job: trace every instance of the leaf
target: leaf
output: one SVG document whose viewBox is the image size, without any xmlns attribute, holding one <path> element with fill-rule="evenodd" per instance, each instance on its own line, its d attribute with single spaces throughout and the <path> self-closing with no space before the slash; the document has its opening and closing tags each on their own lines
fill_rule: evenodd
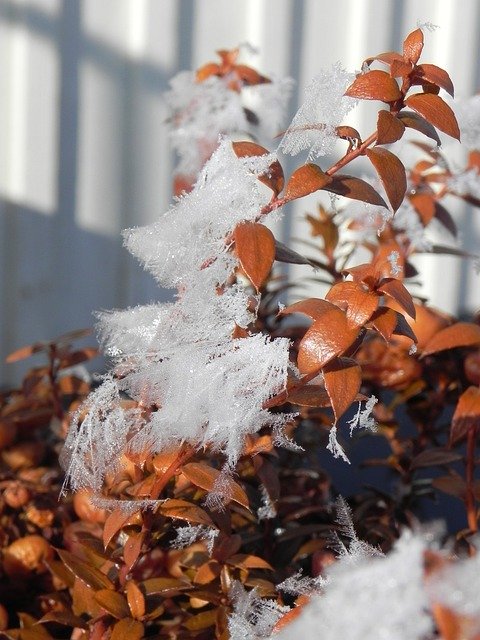
<svg viewBox="0 0 480 640">
<path fill-rule="evenodd" d="M 422 83 L 426 81 L 442 88 L 454 98 L 454 87 L 448 73 L 444 69 L 432 64 L 423 64 L 416 66 L 414 74 L 414 84 Z"/>
<path fill-rule="evenodd" d="M 464 499 L 466 491 L 466 484 L 464 480 L 460 476 L 456 475 L 446 475 L 444 476 L 437 477 L 432 480 L 432 486 L 437 489 L 443 492 L 458 498 Z"/>
<path fill-rule="evenodd" d="M 85 395 L 89 392 L 90 388 L 89 383 L 84 380 L 73 375 L 66 375 L 68 376 L 63 376 L 57 380 L 57 388 L 65 395 Z"/>
<path fill-rule="evenodd" d="M 273 191 L 276 197 L 283 189 L 284 185 L 284 175 L 282 167 L 279 161 L 277 160 L 270 165 L 268 172 L 258 177 L 259 180 Z M 256 143 L 249 141 L 241 141 L 237 142 L 232 142 L 232 147 L 237 157 L 251 157 L 267 155 L 269 152 L 266 148 Z"/>
<path fill-rule="evenodd" d="M 427 226 L 435 215 L 436 209 L 434 195 L 425 193 L 417 193 L 410 196 L 409 199 L 412 205 L 418 214 L 422 222 L 423 226 Z"/>
<path fill-rule="evenodd" d="M 163 577 L 156 577 L 147 579 L 140 583 L 147 596 L 154 595 L 161 595 L 165 597 L 171 597 L 172 595 L 194 588 L 191 584 L 184 579 L 182 580 L 177 578 Z"/>
<path fill-rule="evenodd" d="M 405 130 L 405 125 L 400 119 L 389 112 L 385 110 L 381 110 L 378 112 L 377 125 L 377 144 L 389 144 L 398 141 L 402 136 Z"/>
<path fill-rule="evenodd" d="M 383 278 L 378 285 L 378 291 L 382 292 L 396 300 L 398 303 L 406 312 L 411 318 L 415 319 L 416 313 L 415 307 L 411 295 L 405 287 L 399 280 L 392 278 Z"/>
<path fill-rule="evenodd" d="M 141 640 L 144 636 L 144 625 L 140 622 L 128 617 L 118 621 L 114 626 L 111 634 L 109 640 Z"/>
<path fill-rule="evenodd" d="M 437 95 L 429 93 L 418 93 L 410 96 L 405 100 L 405 104 L 423 117 L 431 124 L 440 130 L 460 141 L 460 132 L 456 118 L 454 113 L 444 100 Z"/>
<path fill-rule="evenodd" d="M 220 67 L 217 63 L 208 63 L 197 69 L 196 74 L 196 82 L 202 82 L 213 75 L 219 75 L 220 71 Z"/>
<path fill-rule="evenodd" d="M 372 315 L 371 322 L 374 327 L 387 342 L 390 340 L 393 334 L 403 335 L 409 338 L 414 342 L 416 342 L 416 338 L 415 334 L 402 314 L 397 311 L 387 307 L 381 307 Z"/>
<path fill-rule="evenodd" d="M 277 240 L 275 240 L 275 260 L 279 262 L 287 263 L 292 264 L 301 264 L 308 265 L 313 267 L 314 266 L 312 262 L 303 256 Z"/>
<path fill-rule="evenodd" d="M 340 307 L 345 313 L 351 327 L 360 327 L 367 321 L 378 307 L 379 297 L 370 291 L 366 290 L 360 285 L 351 281 L 346 281 L 335 284 L 328 292 L 325 297 L 328 301 Z"/>
<path fill-rule="evenodd" d="M 109 613 L 119 620 L 130 615 L 130 613 L 126 598 L 121 594 L 115 591 L 108 589 L 101 589 L 95 593 L 95 598 L 99 605 Z"/>
<path fill-rule="evenodd" d="M 128 604 L 130 611 L 131 615 L 134 619 L 138 619 L 142 618 L 145 614 L 145 598 L 137 583 L 132 580 L 129 580 L 126 585 L 126 592 Z"/>
<path fill-rule="evenodd" d="M 453 237 L 457 237 L 457 229 L 456 224 L 448 210 L 444 208 L 441 204 L 435 201 L 435 216 L 439 223 L 440 223 L 450 232 Z"/>
<path fill-rule="evenodd" d="M 473 323 L 463 322 L 458 322 L 443 329 L 434 335 L 432 339 L 428 341 L 423 351 L 422 356 L 433 354 L 443 350 L 476 345 L 480 345 L 480 326 Z"/>
<path fill-rule="evenodd" d="M 125 526 L 134 524 L 138 525 L 142 525 L 143 521 L 140 511 L 133 513 L 127 513 L 121 509 L 116 509 L 110 513 L 105 522 L 103 533 L 103 543 L 105 548 L 106 548 L 115 535 Z"/>
<path fill-rule="evenodd" d="M 406 37 L 403 44 L 403 53 L 404 59 L 410 62 L 415 65 L 418 61 L 422 52 L 424 44 L 424 38 L 422 30 L 419 27 Z"/>
<path fill-rule="evenodd" d="M 404 62 L 403 57 L 397 52 L 388 51 L 390 52 L 384 52 L 368 58 L 364 61 L 368 66 L 374 61 L 379 61 L 391 65 L 395 61 Z"/>
<path fill-rule="evenodd" d="M 357 77 L 344 94 L 353 98 L 378 100 L 389 103 L 394 102 L 402 97 L 400 90 L 396 81 L 389 74 L 384 71 L 378 70 L 371 70 Z"/>
<path fill-rule="evenodd" d="M 261 224 L 252 222 L 246 222 L 236 226 L 234 233 L 235 247 L 235 252 L 244 271 L 255 288 L 258 291 L 269 276 L 275 256 L 275 239 L 271 231 L 265 226 Z"/>
<path fill-rule="evenodd" d="M 282 309 L 279 315 L 287 315 L 295 313 L 300 313 L 306 315 L 315 321 L 321 318 L 325 313 L 337 308 L 332 303 L 322 299 L 316 298 L 310 298 L 308 299 L 302 300 Z"/>
<path fill-rule="evenodd" d="M 110 589 L 114 589 L 114 585 L 106 575 L 97 569 L 81 560 L 66 550 L 57 549 L 57 552 L 63 562 L 67 567 L 77 578 L 90 587 L 95 590 Z"/>
<path fill-rule="evenodd" d="M 386 203 L 377 191 L 369 184 L 359 178 L 343 174 L 336 174 L 333 178 L 331 183 L 322 189 L 326 191 L 349 198 L 376 205 L 382 206 L 388 208 Z"/>
<path fill-rule="evenodd" d="M 450 443 L 453 444 L 466 437 L 468 431 L 473 428 L 478 428 L 480 424 L 480 388 L 471 386 L 461 395 L 458 401 L 455 412 L 453 416 L 450 434 Z"/>
<path fill-rule="evenodd" d="M 217 614 L 217 609 L 216 608 L 201 612 L 189 618 L 181 624 L 185 627 L 190 631 L 199 631 L 210 627 L 216 624 Z"/>
<path fill-rule="evenodd" d="M 332 178 L 321 170 L 320 166 L 311 163 L 307 163 L 295 171 L 291 176 L 287 183 L 285 191 L 284 200 L 289 201 L 305 196 L 321 189 L 332 182 Z"/>
<path fill-rule="evenodd" d="M 326 407 L 330 406 L 330 399 L 325 389 L 319 385 L 305 385 L 288 393 L 287 402 L 301 406 L 318 407 Z"/>
<path fill-rule="evenodd" d="M 159 509 L 160 513 L 166 517 L 178 519 L 187 521 L 188 523 L 201 524 L 208 526 L 213 526 L 213 522 L 207 512 L 193 503 L 184 500 L 171 498 L 173 499 L 167 499 L 161 504 Z"/>
<path fill-rule="evenodd" d="M 394 212 L 397 210 L 403 201 L 407 187 L 406 172 L 403 164 L 396 155 L 383 148 L 376 147 L 371 149 L 366 149 L 366 154 L 373 165 L 379 177 Z"/>
<path fill-rule="evenodd" d="M 349 358 L 339 358 L 329 363 L 322 371 L 326 390 L 330 398 L 332 407 L 334 414 L 336 423 L 354 401 L 360 389 L 362 378 L 360 366 L 353 360 Z"/>
<path fill-rule="evenodd" d="M 391 61 L 390 68 L 390 75 L 395 78 L 400 77 L 405 78 L 403 77 L 409 76 L 412 70 L 413 66 L 410 62 L 406 62 L 403 58 L 397 59 Z"/>
<path fill-rule="evenodd" d="M 8 355 L 5 360 L 6 363 L 11 363 L 19 361 L 27 358 L 36 353 L 43 351 L 47 351 L 51 343 L 45 342 L 38 342 L 33 344 L 21 347 Z"/>
<path fill-rule="evenodd" d="M 231 556 L 227 560 L 227 564 L 242 569 L 264 569 L 272 571 L 274 570 L 272 566 L 266 561 L 262 558 L 254 555 L 248 554 L 236 554 Z"/>
<path fill-rule="evenodd" d="M 40 624 L 44 623 L 53 622 L 65 626 L 71 627 L 73 628 L 88 629 L 87 623 L 79 616 L 74 615 L 74 614 L 67 610 L 61 611 L 50 611 L 43 616 L 38 622 Z"/>
<path fill-rule="evenodd" d="M 453 451 L 446 450 L 446 449 L 437 448 L 423 451 L 412 459 L 410 468 L 413 469 L 449 464 L 462 459 L 461 455 Z"/>
<path fill-rule="evenodd" d="M 195 485 L 207 491 L 212 491 L 221 473 L 220 471 L 202 462 L 197 463 L 193 462 L 187 464 L 182 467 L 182 473 Z M 230 480 L 229 483 L 230 496 L 232 500 L 248 509 L 249 505 L 248 497 L 244 490 L 237 482 Z"/>
<path fill-rule="evenodd" d="M 200 566 L 193 579 L 194 583 L 203 585 L 208 584 L 216 579 L 220 575 L 221 571 L 221 565 L 215 560 L 209 560 Z"/>
<path fill-rule="evenodd" d="M 406 127 L 416 130 L 435 141 L 438 146 L 440 146 L 441 142 L 437 132 L 434 126 L 419 114 L 410 111 L 402 110 L 398 115 L 398 117 Z"/>
<path fill-rule="evenodd" d="M 141 551 L 145 536 L 145 532 L 137 532 L 139 533 L 132 534 L 128 536 L 127 540 L 124 544 L 123 551 L 123 557 L 127 570 L 130 571 L 138 559 Z"/>
</svg>

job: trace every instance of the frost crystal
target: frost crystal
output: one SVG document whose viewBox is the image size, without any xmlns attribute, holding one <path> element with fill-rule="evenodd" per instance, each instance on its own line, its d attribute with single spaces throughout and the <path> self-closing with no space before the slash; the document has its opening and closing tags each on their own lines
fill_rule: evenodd
<svg viewBox="0 0 480 640">
<path fill-rule="evenodd" d="M 219 530 L 211 527 L 200 525 L 189 525 L 176 528 L 176 539 L 171 543 L 172 548 L 179 549 L 187 547 L 200 540 L 205 542 L 208 551 L 210 555 L 212 554 L 214 543 L 219 531 Z"/>
<path fill-rule="evenodd" d="M 343 459 L 346 463 L 350 464 L 350 461 L 345 452 L 343 448 L 339 443 L 337 439 L 337 429 L 336 425 L 332 425 L 329 432 L 329 441 L 327 445 L 327 449 L 332 453 L 335 458 L 339 458 Z"/>
<path fill-rule="evenodd" d="M 390 264 L 390 272 L 392 277 L 396 277 L 402 273 L 403 267 L 397 263 L 400 256 L 398 251 L 392 251 L 387 257 L 387 259 Z"/>
<path fill-rule="evenodd" d="M 363 410 L 362 411 L 360 402 L 358 408 L 356 415 L 347 423 L 350 425 L 350 435 L 352 435 L 354 428 L 363 428 L 367 430 L 374 431 L 375 429 L 375 421 L 372 415 L 373 408 L 377 404 L 378 400 L 373 394 L 368 400 Z"/>
<path fill-rule="evenodd" d="M 461 137 L 462 145 L 471 150 L 480 149 L 480 95 L 476 95 L 465 99 L 455 99 L 451 105 L 455 113 L 459 126 Z"/>
<path fill-rule="evenodd" d="M 356 563 L 367 558 L 381 557 L 383 554 L 379 550 L 358 538 L 353 523 L 352 514 L 350 508 L 343 497 L 339 496 L 336 501 L 336 521 L 338 525 L 338 530 L 334 534 L 334 544 L 340 556 L 346 562 Z M 339 534 L 348 539 L 348 548 L 340 539 Z"/>
<path fill-rule="evenodd" d="M 471 638 L 480 632 L 480 600 L 479 596 L 480 590 L 480 554 L 457 562 L 453 565 L 447 565 L 444 569 L 433 575 L 428 584 L 428 591 L 432 602 L 438 602 L 461 615 L 477 617 L 476 629 L 471 629 Z"/>
<path fill-rule="evenodd" d="M 275 517 L 277 513 L 275 506 L 269 495 L 267 490 L 264 485 L 261 486 L 262 500 L 262 506 L 258 509 L 257 514 L 258 519 L 261 520 L 271 519 Z"/>
<path fill-rule="evenodd" d="M 318 592 L 325 586 L 326 582 L 322 576 L 318 576 L 314 578 L 306 576 L 302 576 L 302 571 L 300 570 L 295 574 L 288 578 L 281 583 L 277 585 L 277 589 L 281 592 L 296 596 L 301 595 L 309 595 L 313 593 Z"/>
<path fill-rule="evenodd" d="M 480 198 L 480 176 L 476 167 L 468 170 L 451 176 L 447 181 L 447 185 L 450 190 L 459 195 L 472 196 L 476 198 Z"/>
<path fill-rule="evenodd" d="M 331 153 L 337 138 L 335 130 L 343 121 L 345 117 L 355 105 L 357 100 L 344 96 L 345 91 L 355 78 L 353 74 L 347 73 L 338 62 L 328 71 L 324 71 L 317 75 L 306 89 L 305 93 L 306 99 L 297 112 L 280 144 L 282 151 L 287 154 L 296 155 L 302 150 L 309 149 L 309 160 Z"/>
<path fill-rule="evenodd" d="M 274 601 L 260 598 L 255 589 L 247 592 L 240 582 L 234 582 L 230 594 L 234 604 L 234 609 L 229 618 L 228 625 L 231 640 L 260 640 L 269 638 L 274 626 L 281 616 L 289 611 L 289 607 L 281 606 Z"/>
</svg>

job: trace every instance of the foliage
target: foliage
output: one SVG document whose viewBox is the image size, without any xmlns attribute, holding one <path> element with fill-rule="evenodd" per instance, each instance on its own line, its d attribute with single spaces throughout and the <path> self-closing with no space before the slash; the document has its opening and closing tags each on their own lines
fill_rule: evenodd
<svg viewBox="0 0 480 640">
<path fill-rule="evenodd" d="M 288 638 L 294 633 L 329 638 L 480 639 L 480 611 L 478 607 L 478 506 L 480 495 L 476 456 L 480 403 L 480 328 L 477 322 L 460 321 L 434 309 L 408 291 L 416 276 L 415 255 L 426 250 L 463 255 L 461 250 L 429 242 L 427 231 L 434 220 L 453 238 L 457 227 L 446 206 L 452 195 L 478 207 L 478 152 L 472 147 L 465 170 L 452 169 L 440 143 L 439 131 L 457 140 L 472 118 L 457 118 L 439 91 L 454 93 L 447 71 L 420 61 L 424 34 L 419 28 L 406 37 L 402 53 L 388 52 L 366 59 L 359 74 L 350 77 L 340 66 L 319 74 L 279 146 L 287 153 L 307 152 L 306 160 L 286 178 L 281 158 L 254 139 L 233 142 L 224 135 L 263 120 L 239 99 L 247 88 L 271 85 L 269 79 L 238 61 L 238 50 L 220 52 L 220 60 L 173 81 L 170 100 L 180 156 L 192 139 L 202 154 L 181 159 L 175 188 L 183 194 L 155 225 L 125 232 L 127 247 L 163 285 L 177 290 L 175 302 L 99 314 L 99 335 L 114 367 L 98 386 L 71 369 L 96 354 L 94 348 L 73 349 L 70 343 L 83 335 L 83 331 L 21 349 L 10 356 L 11 361 L 43 351 L 49 362 L 30 371 L 19 389 L 3 393 L 0 410 L 2 578 L 0 621 L 6 638 L 219 638 Z M 314 255 L 303 255 L 279 242 L 264 223 L 290 202 L 314 193 L 331 195 L 331 204 L 307 215 Z M 326 296 L 302 299 L 279 309 L 279 302 L 292 285 L 275 272 L 275 261 L 316 267 L 315 279 L 327 284 Z M 441 531 L 419 530 L 429 500 L 457 500 L 465 520 Z M 381 101 L 376 130 L 365 138 L 342 120 L 358 100 Z M 382 472 L 380 483 L 353 488 L 347 502 L 336 499 L 338 485 L 354 466 Z M 406 169 L 394 145 L 409 131 L 422 158 Z M 198 132 L 199 116 L 215 104 L 216 134 Z M 342 171 L 363 156 L 377 178 L 358 177 Z M 347 150 L 327 169 L 312 161 L 335 149 L 341 141 Z M 66 480 L 56 461 L 65 437 L 62 460 L 67 469 Z"/>
</svg>

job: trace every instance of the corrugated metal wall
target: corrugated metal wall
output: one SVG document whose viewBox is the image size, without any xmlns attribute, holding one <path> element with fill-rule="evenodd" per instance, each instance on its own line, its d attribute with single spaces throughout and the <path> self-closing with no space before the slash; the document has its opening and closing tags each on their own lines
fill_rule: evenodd
<svg viewBox="0 0 480 640">
<path fill-rule="evenodd" d="M 261 54 L 247 61 L 266 73 L 294 76 L 298 84 L 291 103 L 292 115 L 305 84 L 319 70 L 339 60 L 353 71 L 367 55 L 401 46 L 402 39 L 420 20 L 435 23 L 441 28 L 428 36 L 423 59 L 446 67 L 454 80 L 458 95 L 470 95 L 479 88 L 479 0 L 335 0 L 46 0 L 0 0 L 0 306 L 1 356 L 25 343 L 91 324 L 93 310 L 125 306 L 155 299 L 161 295 L 153 282 L 121 246 L 120 229 L 150 222 L 169 206 L 172 160 L 169 150 L 162 97 L 169 79 L 179 70 L 193 68 L 212 58 L 214 50 L 248 42 L 259 48 Z M 440 269 L 434 257 L 426 257 L 427 292 L 434 303 L 448 310 L 476 306 L 478 281 L 470 265 L 448 257 Z M 478 213 L 457 209 L 456 215 L 463 220 L 463 236 L 472 250 L 479 238 Z M 303 205 L 290 213 L 281 233 L 298 230 Z M 1 382 L 18 378 L 19 369 L 11 366 L 1 370 Z M 356 122 L 362 131 L 366 110 L 361 108 Z"/>
</svg>

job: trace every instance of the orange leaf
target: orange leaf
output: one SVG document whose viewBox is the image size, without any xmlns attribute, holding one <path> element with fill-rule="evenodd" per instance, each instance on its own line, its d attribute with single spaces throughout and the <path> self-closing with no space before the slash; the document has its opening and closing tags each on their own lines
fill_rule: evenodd
<svg viewBox="0 0 480 640">
<path fill-rule="evenodd" d="M 358 178 L 348 175 L 336 174 L 328 185 L 322 188 L 326 191 L 334 193 L 348 198 L 357 200 L 371 204 L 382 206 L 388 208 L 385 202 L 378 192 L 368 183 Z"/>
<path fill-rule="evenodd" d="M 391 52 L 384 52 L 368 58 L 364 62 L 369 66 L 374 60 L 379 61 L 384 63 L 390 65 L 394 62 L 404 62 L 403 58 L 398 52 L 394 52 L 390 51 Z"/>
<path fill-rule="evenodd" d="M 254 555 L 246 554 L 236 554 L 231 556 L 227 560 L 227 564 L 238 568 L 245 569 L 264 569 L 273 571 L 273 567 L 266 561 L 262 558 Z"/>
<path fill-rule="evenodd" d="M 466 436 L 469 429 L 480 427 L 480 388 L 471 386 L 459 398 L 455 412 L 452 419 L 452 423 L 450 435 L 450 441 L 452 445 Z"/>
<path fill-rule="evenodd" d="M 299 347 L 297 364 L 301 374 L 310 374 L 321 369 L 334 358 L 346 352 L 349 347 L 355 342 L 359 333 L 359 327 L 350 328 L 346 315 L 336 306 L 332 304 L 332 309 L 323 314 L 320 321 L 314 322 L 301 341 Z"/>
<path fill-rule="evenodd" d="M 435 215 L 436 210 L 434 197 L 432 194 L 422 193 L 416 193 L 409 197 L 411 203 L 421 219 L 423 226 L 427 226 Z"/>
<path fill-rule="evenodd" d="M 373 315 L 371 319 L 371 323 L 381 336 L 388 342 L 391 338 L 393 334 L 402 335 L 408 337 L 414 342 L 416 342 L 416 337 L 413 331 L 402 314 L 394 310 L 387 307 L 380 307 Z"/>
<path fill-rule="evenodd" d="M 346 312 L 346 316 L 351 327 L 360 327 L 369 319 L 378 306 L 379 297 L 370 291 L 367 291 L 355 282 L 348 281 L 338 283 L 331 288 L 326 295 L 326 300 L 338 306 Z"/>
<path fill-rule="evenodd" d="M 261 224 L 252 222 L 246 222 L 236 226 L 234 233 L 235 247 L 235 252 L 244 271 L 255 288 L 258 291 L 269 275 L 275 258 L 275 239 L 270 229 Z"/>
<path fill-rule="evenodd" d="M 430 123 L 443 132 L 459 140 L 460 140 L 460 133 L 457 121 L 454 113 L 444 100 L 437 95 L 429 93 L 418 93 L 410 96 L 405 100 L 405 104 L 421 115 Z"/>
<path fill-rule="evenodd" d="M 140 554 L 145 536 L 145 532 L 139 532 L 133 535 L 129 535 L 127 540 L 124 545 L 123 554 L 124 561 L 127 569 L 129 572 L 133 566 L 136 562 Z"/>
<path fill-rule="evenodd" d="M 140 622 L 129 618 L 125 618 L 118 621 L 114 626 L 109 640 L 124 640 L 128 637 L 128 640 L 141 640 L 144 636 L 144 625 Z"/>
<path fill-rule="evenodd" d="M 208 78 L 213 75 L 218 75 L 220 72 L 220 66 L 215 63 L 208 63 L 200 67 L 196 72 L 196 82 L 203 82 Z"/>
<path fill-rule="evenodd" d="M 448 73 L 444 69 L 432 64 L 424 64 L 416 66 L 414 74 L 414 84 L 421 84 L 426 81 L 446 90 L 453 98 L 454 96 L 454 87 Z"/>
<path fill-rule="evenodd" d="M 326 313 L 336 308 L 333 304 L 325 300 L 316 298 L 309 298 L 290 305 L 282 310 L 279 315 L 288 315 L 294 313 L 300 313 L 306 315 L 315 321 L 321 318 Z"/>
<path fill-rule="evenodd" d="M 391 62 L 390 67 L 390 75 L 393 77 L 403 77 L 407 76 L 411 73 L 412 69 L 412 65 L 410 62 L 406 62 L 403 58 L 399 59 L 396 59 Z"/>
<path fill-rule="evenodd" d="M 401 98 L 402 95 L 397 83 L 389 74 L 384 71 L 378 70 L 373 70 L 356 77 L 355 81 L 350 86 L 344 94 L 354 98 L 379 100 L 385 102 L 393 102 Z"/>
<path fill-rule="evenodd" d="M 8 363 L 12 363 L 27 358 L 36 353 L 43 351 L 47 351 L 51 343 L 44 341 L 46 342 L 39 342 L 19 348 L 7 356 L 5 361 Z"/>
<path fill-rule="evenodd" d="M 416 313 L 415 307 L 411 295 L 405 287 L 399 280 L 392 278 L 385 278 L 379 283 L 378 290 L 379 291 L 391 297 L 398 302 L 398 303 L 406 312 L 411 318 L 415 319 Z"/>
<path fill-rule="evenodd" d="M 265 76 L 263 76 L 254 69 L 246 65 L 238 64 L 240 65 L 235 65 L 235 71 L 238 75 L 245 83 L 251 85 L 255 85 L 270 82 Z"/>
<path fill-rule="evenodd" d="M 156 577 L 147 579 L 140 583 L 144 591 L 147 596 L 159 594 L 165 597 L 169 597 L 175 594 L 192 588 L 192 585 L 184 579 L 165 577 Z"/>
<path fill-rule="evenodd" d="M 458 322 L 441 330 L 432 337 L 427 343 L 423 351 L 423 356 L 445 350 L 460 347 L 480 345 L 480 326 L 473 323 L 463 322 Z"/>
<path fill-rule="evenodd" d="M 332 178 L 323 172 L 319 166 L 312 163 L 307 163 L 295 171 L 291 176 L 287 183 L 285 193 L 285 201 L 289 201 L 295 199 L 305 196 L 323 188 L 327 185 L 332 182 Z"/>
<path fill-rule="evenodd" d="M 182 626 L 193 632 L 197 632 L 210 627 L 216 624 L 217 618 L 217 609 L 215 608 L 204 611 L 192 616 L 182 623 Z"/>
<path fill-rule="evenodd" d="M 288 393 L 287 401 L 300 406 L 319 407 L 326 407 L 330 406 L 330 399 L 325 389 L 319 385 L 307 385 Z"/>
<path fill-rule="evenodd" d="M 118 592 L 107 589 L 101 589 L 95 593 L 95 599 L 102 608 L 116 618 L 119 619 L 129 616 L 130 613 L 127 602 L 124 596 Z"/>
<path fill-rule="evenodd" d="M 220 575 L 222 567 L 216 560 L 210 560 L 200 566 L 193 579 L 194 583 L 203 585 L 208 584 L 214 580 Z"/>
<path fill-rule="evenodd" d="M 284 186 L 284 175 L 282 167 L 279 161 L 277 160 L 270 165 L 268 172 L 258 177 L 258 179 L 272 190 L 276 196 L 281 192 Z M 241 141 L 237 142 L 232 142 L 232 147 L 238 158 L 244 157 L 261 156 L 268 154 L 269 152 L 266 148 L 256 143 L 248 141 Z"/>
<path fill-rule="evenodd" d="M 436 144 L 440 146 L 441 141 L 434 126 L 424 118 L 418 114 L 410 111 L 401 111 L 398 116 L 405 126 L 406 127 L 419 131 L 436 142 Z"/>
<path fill-rule="evenodd" d="M 139 511 L 133 514 L 124 511 L 120 509 L 116 509 L 110 513 L 105 522 L 103 533 L 103 543 L 105 548 L 106 548 L 115 535 L 125 526 L 134 524 L 138 525 L 142 525 L 142 517 Z"/>
<path fill-rule="evenodd" d="M 182 473 L 195 485 L 207 491 L 212 491 L 216 482 L 221 474 L 220 471 L 204 463 L 196 463 L 192 462 L 182 466 Z M 249 508 L 249 501 L 247 495 L 241 486 L 233 480 L 229 480 L 229 485 L 231 492 L 231 499 L 244 507 Z"/>
<path fill-rule="evenodd" d="M 405 169 L 403 164 L 396 155 L 383 148 L 376 147 L 365 151 L 367 156 L 372 163 L 381 181 L 394 212 L 398 209 L 402 202 L 407 188 L 407 183 Z"/>
<path fill-rule="evenodd" d="M 390 144 L 400 139 L 405 131 L 405 126 L 400 119 L 389 112 L 385 110 L 381 110 L 378 112 L 377 127 L 377 144 Z"/>
<path fill-rule="evenodd" d="M 417 63 L 420 57 L 424 44 L 424 39 L 422 30 L 419 28 L 409 34 L 405 39 L 403 45 L 403 55 L 405 60 L 413 64 Z"/>
<path fill-rule="evenodd" d="M 466 491 L 466 483 L 464 479 L 457 475 L 446 475 L 437 477 L 432 480 L 432 486 L 443 492 L 461 499 L 464 499 Z"/>
<path fill-rule="evenodd" d="M 354 401 L 360 389 L 362 378 L 360 366 L 353 360 L 349 358 L 338 358 L 329 363 L 322 371 L 324 379 L 325 387 L 330 398 L 335 418 L 336 423 Z"/>
<path fill-rule="evenodd" d="M 128 604 L 132 618 L 139 619 L 143 617 L 145 613 L 145 598 L 142 592 L 138 586 L 133 580 L 129 580 L 126 585 L 126 592 Z"/>
<path fill-rule="evenodd" d="M 66 550 L 59 550 L 57 552 L 62 561 L 71 572 L 80 580 L 85 584 L 95 590 L 108 589 L 114 589 L 114 585 L 106 575 L 91 565 L 84 562 Z"/>
<path fill-rule="evenodd" d="M 163 516 L 187 521 L 189 523 L 202 524 L 208 526 L 213 526 L 213 522 L 207 512 L 199 507 L 195 504 L 184 500 L 171 498 L 173 499 L 166 499 L 160 506 L 160 511 Z"/>
</svg>

